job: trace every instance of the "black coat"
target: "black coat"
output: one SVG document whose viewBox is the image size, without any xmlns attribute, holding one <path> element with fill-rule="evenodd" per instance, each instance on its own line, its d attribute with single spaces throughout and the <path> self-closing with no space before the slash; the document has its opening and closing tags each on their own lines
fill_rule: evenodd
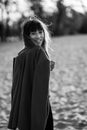
<svg viewBox="0 0 87 130">
<path fill-rule="evenodd" d="M 23 49 L 18 55 L 18 56 L 13 58 L 13 78 L 11 96 L 11 110 L 8 124 L 8 128 L 11 129 L 16 129 L 17 127 L 21 130 L 45 130 L 49 113 L 50 112 L 49 93 L 49 86 L 50 68 L 50 62 L 46 54 L 41 47 L 35 46 L 32 47 Z"/>
</svg>

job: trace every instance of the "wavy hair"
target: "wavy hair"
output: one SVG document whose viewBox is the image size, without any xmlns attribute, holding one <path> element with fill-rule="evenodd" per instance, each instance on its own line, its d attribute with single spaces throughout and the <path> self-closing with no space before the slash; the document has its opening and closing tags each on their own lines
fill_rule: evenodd
<svg viewBox="0 0 87 130">
<path fill-rule="evenodd" d="M 48 26 L 44 22 L 42 22 L 42 20 L 36 16 L 29 16 L 29 18 L 27 18 L 27 20 L 25 20 L 25 22 L 23 23 L 23 32 L 22 33 L 23 33 L 23 36 L 25 36 L 26 35 L 27 37 L 29 37 L 29 24 L 32 23 L 33 21 L 36 22 L 38 26 L 37 26 L 37 29 L 42 29 L 44 31 L 44 34 L 45 34 L 44 40 L 42 44 L 42 48 L 44 48 L 47 53 L 49 55 L 48 49 L 50 48 L 50 43 L 51 43 L 51 36 L 50 36 L 49 30 L 48 30 Z M 27 28 L 27 31 L 25 31 L 25 27 L 28 24 L 28 26 L 26 28 Z M 32 28 L 31 26 L 30 28 Z M 33 28 L 34 29 L 34 28 Z M 31 29 L 30 30 L 31 30 Z"/>
</svg>

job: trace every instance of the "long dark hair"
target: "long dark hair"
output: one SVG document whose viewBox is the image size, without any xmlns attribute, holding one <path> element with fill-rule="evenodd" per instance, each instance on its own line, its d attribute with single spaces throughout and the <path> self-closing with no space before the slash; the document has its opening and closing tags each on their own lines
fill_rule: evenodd
<svg viewBox="0 0 87 130">
<path fill-rule="evenodd" d="M 48 46 L 49 48 L 48 44 L 49 45 L 51 40 L 50 39 L 50 34 L 48 30 L 47 25 L 40 20 L 40 19 L 35 16 L 31 16 L 26 20 L 25 21 L 23 24 L 23 36 L 25 44 L 27 46 L 30 44 L 26 42 L 25 41 L 26 39 L 25 38 L 26 36 L 29 40 L 30 39 L 29 34 L 30 36 L 30 32 L 38 30 L 43 30 L 44 32 L 44 36 L 45 36 L 43 41 L 42 46 L 46 51 L 48 54 Z"/>
</svg>

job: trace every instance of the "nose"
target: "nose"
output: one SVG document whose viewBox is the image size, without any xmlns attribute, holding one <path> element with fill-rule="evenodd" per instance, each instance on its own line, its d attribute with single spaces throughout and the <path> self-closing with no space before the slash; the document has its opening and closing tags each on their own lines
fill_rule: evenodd
<svg viewBox="0 0 87 130">
<path fill-rule="evenodd" d="M 39 39 L 41 36 L 41 35 L 37 30 L 36 35 Z"/>
</svg>

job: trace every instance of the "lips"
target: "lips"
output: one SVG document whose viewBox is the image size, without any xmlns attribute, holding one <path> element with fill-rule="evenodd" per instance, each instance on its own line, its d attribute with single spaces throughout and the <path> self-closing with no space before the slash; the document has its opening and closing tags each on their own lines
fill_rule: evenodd
<svg viewBox="0 0 87 130">
<path fill-rule="evenodd" d="M 42 42 L 42 39 L 36 39 L 37 42 Z"/>
</svg>

